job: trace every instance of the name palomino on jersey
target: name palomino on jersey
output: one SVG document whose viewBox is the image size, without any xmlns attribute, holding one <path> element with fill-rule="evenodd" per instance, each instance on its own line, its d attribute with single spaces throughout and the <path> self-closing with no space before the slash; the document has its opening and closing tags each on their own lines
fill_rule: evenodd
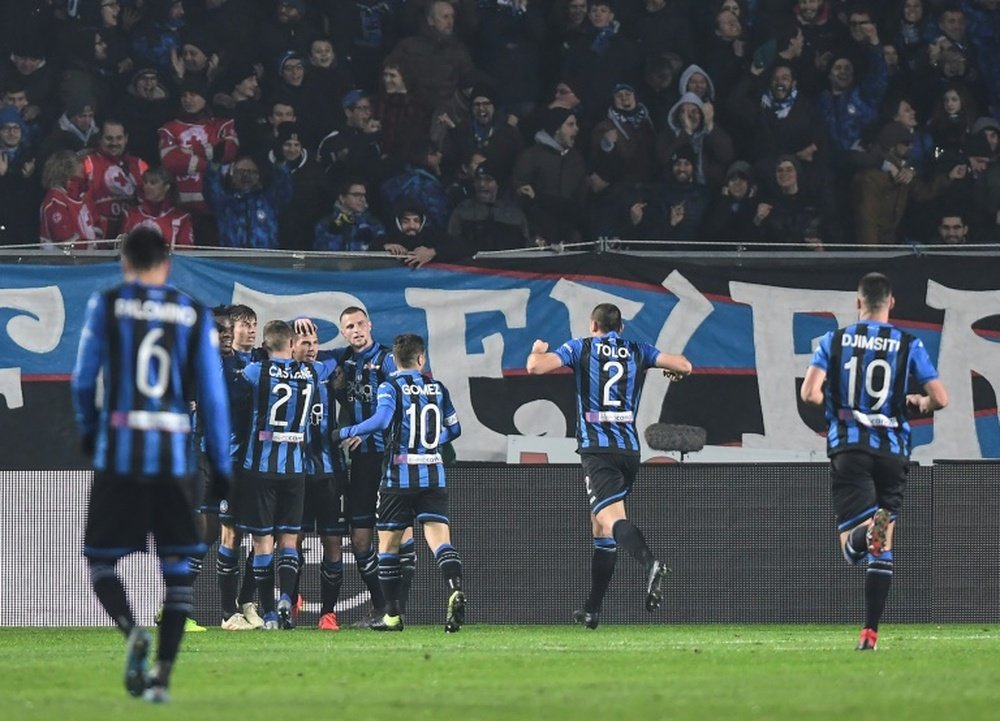
<svg viewBox="0 0 1000 721">
<path fill-rule="evenodd" d="M 895 352 L 899 350 L 900 346 L 900 341 L 896 339 L 881 337 L 872 337 L 849 334 L 845 334 L 842 338 L 842 346 L 852 348 L 861 348 L 878 352 L 884 351 Z"/>
<path fill-rule="evenodd" d="M 312 377 L 307 370 L 303 369 L 292 372 L 282 366 L 271 365 L 269 368 L 269 377 L 276 378 L 294 380 L 308 380 Z"/>
<path fill-rule="evenodd" d="M 609 358 L 627 359 L 632 355 L 628 347 L 624 346 L 611 346 L 598 343 L 595 347 L 597 354 L 602 357 Z"/>
<path fill-rule="evenodd" d="M 197 321 L 198 314 L 195 308 L 174 303 L 149 300 L 119 298 L 115 300 L 114 311 L 116 317 L 128 317 L 143 321 L 156 321 L 187 326 L 193 326 Z"/>
</svg>

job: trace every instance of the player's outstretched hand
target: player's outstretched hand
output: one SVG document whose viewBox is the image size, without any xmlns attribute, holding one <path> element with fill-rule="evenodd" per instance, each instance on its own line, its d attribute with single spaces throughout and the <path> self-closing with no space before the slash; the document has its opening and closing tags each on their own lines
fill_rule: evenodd
<svg viewBox="0 0 1000 721">
<path fill-rule="evenodd" d="M 210 483 L 211 494 L 216 498 L 228 500 L 231 488 L 231 479 L 229 475 L 212 468 Z"/>
<path fill-rule="evenodd" d="M 318 329 L 315 323 L 309 318 L 298 318 L 293 321 L 293 330 L 298 335 L 318 335 Z"/>
<path fill-rule="evenodd" d="M 80 440 L 80 447 L 81 451 L 86 458 L 92 460 L 94 456 L 96 448 L 96 436 L 93 434 L 84 434 Z"/>
</svg>

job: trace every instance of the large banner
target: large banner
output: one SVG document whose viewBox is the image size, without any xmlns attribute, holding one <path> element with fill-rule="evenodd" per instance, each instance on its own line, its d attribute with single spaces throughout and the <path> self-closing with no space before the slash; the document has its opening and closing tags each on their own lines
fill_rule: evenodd
<svg viewBox="0 0 1000 721">
<path fill-rule="evenodd" d="M 649 373 L 637 421 L 640 428 L 658 420 L 706 427 L 709 444 L 747 449 L 747 456 L 790 451 L 823 453 L 822 414 L 798 402 L 798 389 L 817 337 L 856 318 L 856 285 L 862 274 L 876 269 L 890 275 L 896 288 L 895 322 L 924 340 L 950 393 L 951 405 L 933 419 L 914 422 L 915 459 L 1000 458 L 1000 427 L 994 390 L 1000 380 L 1000 259 L 964 257 L 838 258 L 823 256 L 758 260 L 674 260 L 629 254 L 586 254 L 486 261 L 467 266 L 431 266 L 415 271 L 400 267 L 342 272 L 249 264 L 178 256 L 174 261 L 173 282 L 207 304 L 244 303 L 256 309 L 260 323 L 306 315 L 318 321 L 322 348 L 342 346 L 336 323 L 342 308 L 355 304 L 369 309 L 376 338 L 387 344 L 400 332 L 417 332 L 428 339 L 430 370 L 450 388 L 464 430 L 455 447 L 460 460 L 503 461 L 509 435 L 564 437 L 572 435 L 574 411 L 571 376 L 528 377 L 522 368 L 536 337 L 555 345 L 587 333 L 590 310 L 599 302 L 614 302 L 622 309 L 628 336 L 649 340 L 666 352 L 684 352 L 696 367 L 694 376 L 674 385 L 657 373 Z M 68 389 L 87 298 L 94 291 L 120 281 L 116 263 L 77 266 L 0 265 L 0 469 L 80 468 Z"/>
</svg>

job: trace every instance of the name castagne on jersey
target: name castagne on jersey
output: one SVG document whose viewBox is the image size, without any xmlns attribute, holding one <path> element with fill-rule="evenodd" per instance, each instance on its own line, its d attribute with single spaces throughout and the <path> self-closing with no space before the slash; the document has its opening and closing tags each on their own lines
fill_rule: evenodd
<svg viewBox="0 0 1000 721">
<path fill-rule="evenodd" d="M 846 334 L 842 336 L 842 347 L 857 348 L 879 352 L 885 351 L 890 352 L 897 352 L 900 348 L 900 341 L 897 339 L 882 337 L 872 337 L 850 334 Z"/>
<path fill-rule="evenodd" d="M 116 317 L 127 317 L 142 321 L 155 321 L 191 327 L 197 322 L 198 312 L 196 308 L 169 302 L 163 302 L 147 299 L 137 299 L 119 298 L 115 300 L 114 311 Z"/>
</svg>

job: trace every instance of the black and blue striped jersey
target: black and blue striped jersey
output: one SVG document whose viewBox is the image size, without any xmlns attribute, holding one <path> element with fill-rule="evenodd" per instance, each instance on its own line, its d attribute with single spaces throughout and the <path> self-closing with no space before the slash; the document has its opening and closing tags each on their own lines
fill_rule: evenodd
<svg viewBox="0 0 1000 721">
<path fill-rule="evenodd" d="M 889 324 L 873 321 L 862 321 L 823 335 L 810 363 L 826 373 L 825 415 L 829 425 L 827 437 L 828 456 L 843 450 L 861 450 L 882 455 L 909 457 L 911 447 L 910 428 L 906 413 L 906 398 L 913 380 L 920 386 L 939 377 L 921 340 Z"/>
<path fill-rule="evenodd" d="M 320 384 L 332 375 L 336 367 L 335 360 L 321 362 L 300 362 L 289 358 L 267 360 L 247 364 L 237 375 L 238 382 L 250 387 L 240 390 L 250 393 L 252 400 L 250 431 L 242 468 L 259 473 L 274 475 L 305 474 L 307 441 L 310 430 L 310 415 L 320 395 Z"/>
<path fill-rule="evenodd" d="M 337 437 L 336 406 L 336 395 L 332 377 L 321 382 L 318 394 L 309 415 L 309 427 L 307 435 L 306 464 L 306 474 L 310 476 L 327 476 L 346 471 L 346 465 L 343 453 Z"/>
<path fill-rule="evenodd" d="M 339 429 L 339 438 L 344 439 L 354 436 L 364 436 L 377 430 L 385 429 L 385 450 L 386 462 L 381 485 L 382 489 L 403 491 L 447 487 L 440 447 L 460 436 L 461 428 L 448 391 L 441 382 L 424 377 L 416 370 L 396 372 L 377 388 L 377 403 L 374 415 L 359 424 Z"/>
<path fill-rule="evenodd" d="M 190 402 L 196 400 L 204 423 L 207 454 L 214 468 L 228 475 L 232 471 L 228 451 L 229 413 L 215 328 L 211 312 L 189 296 L 170 285 L 151 286 L 132 281 L 90 297 L 72 380 L 77 420 L 83 434 L 96 438 L 94 468 L 119 474 L 164 477 L 183 477 L 196 473 Z M 96 402 L 97 377 L 103 371 L 103 402 L 99 411 Z"/>
<path fill-rule="evenodd" d="M 639 454 L 640 448 L 635 422 L 646 370 L 655 366 L 660 351 L 648 343 L 626 340 L 614 332 L 600 336 L 572 339 L 553 351 L 565 365 L 573 369 L 576 384 L 578 452 L 597 453 L 606 452 Z"/>
<path fill-rule="evenodd" d="M 345 386 L 338 396 L 342 404 L 348 424 L 356 424 L 375 414 L 377 388 L 397 370 L 390 348 L 375 341 L 368 349 L 358 352 L 349 347 L 341 351 L 338 360 L 344 374 Z M 377 431 L 365 438 L 355 452 L 362 453 L 382 453 L 386 450 L 382 431 Z"/>
</svg>

